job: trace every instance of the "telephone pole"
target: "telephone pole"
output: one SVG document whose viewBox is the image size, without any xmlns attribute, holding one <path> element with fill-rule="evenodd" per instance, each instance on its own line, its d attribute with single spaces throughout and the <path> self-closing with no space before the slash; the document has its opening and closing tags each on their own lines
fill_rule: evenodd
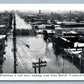
<svg viewBox="0 0 84 84">
<path fill-rule="evenodd" d="M 16 52 L 16 24 L 15 13 L 14 15 L 14 22 L 13 26 L 14 24 L 13 33 L 13 48 L 14 60 L 14 73 L 18 72 L 17 71 L 17 67 L 16 69 L 17 64 L 16 61 L 17 63 Z"/>
<path fill-rule="evenodd" d="M 38 72 L 41 73 L 41 67 L 45 67 L 47 62 L 46 61 L 42 61 L 39 57 L 39 62 L 32 63 L 33 65 L 33 67 L 36 74 L 37 72 L 36 68 L 37 70 L 38 68 Z"/>
</svg>

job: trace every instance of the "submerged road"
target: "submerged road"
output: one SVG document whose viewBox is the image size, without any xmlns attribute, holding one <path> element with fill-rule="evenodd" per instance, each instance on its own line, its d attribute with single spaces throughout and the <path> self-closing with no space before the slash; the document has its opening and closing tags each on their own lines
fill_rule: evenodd
<svg viewBox="0 0 84 84">
<path fill-rule="evenodd" d="M 17 73 L 34 73 L 34 68 L 33 70 L 32 64 L 33 62 L 37 62 L 39 61 L 39 57 L 42 61 L 46 61 L 47 63 L 46 62 L 46 67 L 42 67 L 41 69 L 41 73 L 80 73 L 79 69 L 76 68 L 73 64 L 74 63 L 72 63 L 66 59 L 65 60 L 62 56 L 58 55 L 60 56 L 56 56 L 54 53 L 54 51 L 52 47 L 52 43 L 49 43 L 47 47 L 46 44 L 47 43 L 43 40 L 43 36 L 42 35 L 39 35 L 35 36 L 17 36 L 16 39 L 17 53 L 16 51 L 17 61 Z M 4 62 L 1 68 L 3 73 L 14 73 L 14 64 L 13 49 L 12 35 L 10 35 L 8 39 L 8 42 L 6 43 L 7 45 L 6 50 L 5 48 L 6 54 L 4 55 L 5 59 Z M 32 28 L 30 24 L 28 24 L 21 18 L 17 15 L 16 16 L 16 28 L 27 28 L 31 29 Z M 17 24 L 22 24 L 20 25 Z M 37 71 L 38 73 L 38 70 Z"/>
</svg>

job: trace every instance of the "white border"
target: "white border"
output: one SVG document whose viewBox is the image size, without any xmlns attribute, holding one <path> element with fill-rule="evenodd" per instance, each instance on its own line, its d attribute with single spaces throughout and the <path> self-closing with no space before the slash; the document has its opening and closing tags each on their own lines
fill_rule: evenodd
<svg viewBox="0 0 84 84">
<path fill-rule="evenodd" d="M 80 10 L 84 11 L 84 4 L 0 4 L 0 10 L 3 10 L 1 11 L 6 10 L 40 10 L 38 9 L 42 10 L 46 10 L 57 11 L 61 10 L 62 11 L 67 10 L 65 11 L 69 10 L 73 10 L 82 11 Z"/>
<path fill-rule="evenodd" d="M 20 81 L 18 80 L 24 81 L 22 80 L 26 81 L 24 80 L 28 81 L 27 80 L 31 81 L 34 80 L 39 81 L 43 80 L 46 81 L 47 80 L 51 81 L 54 80 L 52 81 L 59 80 L 57 81 L 62 80 L 67 80 L 65 81 L 70 80 L 79 80 L 77 81 L 82 80 L 84 80 L 84 74 L 62 74 L 64 73 L 55 74 L 51 73 L 53 74 L 0 74 L 0 80 L 3 80 L 1 81 L 6 80 L 15 80 Z"/>
</svg>

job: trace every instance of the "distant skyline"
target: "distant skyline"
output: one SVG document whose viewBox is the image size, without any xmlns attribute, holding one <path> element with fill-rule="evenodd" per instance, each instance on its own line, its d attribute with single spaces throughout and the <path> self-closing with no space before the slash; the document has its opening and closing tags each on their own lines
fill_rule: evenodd
<svg viewBox="0 0 84 84">
<path fill-rule="evenodd" d="M 84 4 L 0 4 L 0 11 L 9 10 L 10 11 L 11 10 L 15 10 L 28 11 L 26 10 L 33 11 L 31 10 L 38 12 L 40 10 L 47 12 L 48 11 L 56 12 L 57 11 L 61 12 L 62 11 L 71 11 L 69 10 L 74 11 L 72 10 L 80 11 L 84 11 Z"/>
</svg>

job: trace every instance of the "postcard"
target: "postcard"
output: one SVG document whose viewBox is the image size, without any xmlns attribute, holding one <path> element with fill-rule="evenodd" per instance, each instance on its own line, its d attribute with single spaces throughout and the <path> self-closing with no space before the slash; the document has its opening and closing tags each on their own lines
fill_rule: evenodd
<svg viewBox="0 0 84 84">
<path fill-rule="evenodd" d="M 50 81 L 55 80 L 53 81 L 60 80 L 84 80 L 84 4 L 0 4 L 0 74 L 0 80 L 22 80 L 31 81 L 35 80 L 39 81 L 43 80 L 47 81 L 48 80 Z"/>
</svg>

